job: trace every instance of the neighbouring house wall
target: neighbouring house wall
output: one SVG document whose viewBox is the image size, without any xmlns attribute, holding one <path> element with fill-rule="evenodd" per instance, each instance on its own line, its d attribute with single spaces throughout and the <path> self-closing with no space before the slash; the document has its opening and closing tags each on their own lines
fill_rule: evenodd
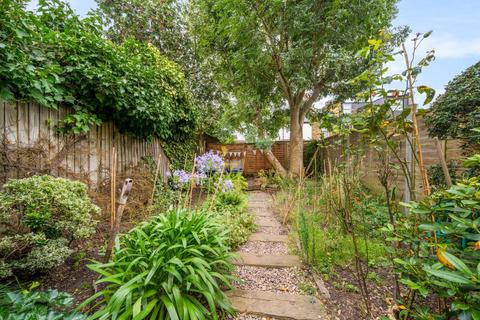
<svg viewBox="0 0 480 320">
<path fill-rule="evenodd" d="M 102 181 L 109 176 L 114 147 L 117 154 L 117 172 L 121 174 L 128 168 L 137 165 L 144 157 L 150 157 L 157 162 L 160 175 L 165 178 L 169 167 L 169 160 L 163 152 L 160 139 L 154 138 L 150 141 L 139 139 L 126 134 L 120 133 L 113 123 L 109 122 L 92 128 L 87 134 L 74 137 L 70 135 L 61 135 L 56 132 L 55 126 L 64 116 L 73 110 L 61 107 L 57 110 L 49 109 L 34 103 L 6 103 L 0 102 L 0 132 L 2 147 L 0 151 L 0 182 L 4 182 L 8 178 L 19 178 L 40 173 L 83 180 L 95 184 Z"/>
</svg>

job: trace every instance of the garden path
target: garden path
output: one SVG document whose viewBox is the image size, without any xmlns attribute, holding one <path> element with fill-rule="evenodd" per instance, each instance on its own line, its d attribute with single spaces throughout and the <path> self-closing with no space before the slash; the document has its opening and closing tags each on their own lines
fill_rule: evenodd
<svg viewBox="0 0 480 320">
<path fill-rule="evenodd" d="M 288 254 L 287 242 L 288 238 L 286 229 L 277 221 L 272 209 L 272 197 L 266 192 L 250 192 L 249 197 L 249 210 L 255 214 L 258 227 L 257 232 L 252 235 L 247 243 L 239 248 L 236 264 L 236 275 L 242 280 L 236 284 L 236 288 L 228 293 L 234 307 L 238 314 L 236 320 L 250 320 L 266 318 L 275 319 L 289 319 L 308 320 L 329 319 L 325 312 L 325 308 L 321 301 L 314 296 L 315 286 L 302 265 L 298 256 Z"/>
</svg>

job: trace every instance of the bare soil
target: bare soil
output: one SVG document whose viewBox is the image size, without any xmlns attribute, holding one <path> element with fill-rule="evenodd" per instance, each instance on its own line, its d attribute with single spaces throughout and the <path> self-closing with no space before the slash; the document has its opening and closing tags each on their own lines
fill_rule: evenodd
<svg viewBox="0 0 480 320">
<path fill-rule="evenodd" d="M 331 297 L 329 300 L 326 300 L 327 313 L 334 319 L 368 319 L 366 315 L 364 302 L 360 293 L 358 283 L 354 271 L 354 265 L 342 267 L 335 267 L 332 275 L 328 277 L 324 275 L 322 277 Z M 372 268 L 368 271 L 376 273 L 374 279 L 368 279 L 368 285 L 373 319 L 381 319 L 381 317 L 386 315 L 390 306 L 389 304 L 393 299 L 393 280 L 391 272 L 386 268 Z"/>
<path fill-rule="evenodd" d="M 95 293 L 94 287 L 94 283 L 98 278 L 98 274 L 90 270 L 87 266 L 95 261 L 102 261 L 108 238 L 109 230 L 109 222 L 102 222 L 97 227 L 97 231 L 94 237 L 74 245 L 76 252 L 71 255 L 64 264 L 39 277 L 36 281 L 40 282 L 40 290 L 55 289 L 72 294 L 77 302 L 81 302 Z M 129 221 L 123 221 L 121 228 L 121 233 L 125 233 L 135 225 Z"/>
</svg>

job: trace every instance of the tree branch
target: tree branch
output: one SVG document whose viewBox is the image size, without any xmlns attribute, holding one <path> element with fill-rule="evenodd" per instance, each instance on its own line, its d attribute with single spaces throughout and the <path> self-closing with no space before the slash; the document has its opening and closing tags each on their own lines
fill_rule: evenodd
<svg viewBox="0 0 480 320">
<path fill-rule="evenodd" d="M 300 108 L 300 117 L 302 121 L 305 117 L 307 113 L 311 108 L 313 104 L 318 98 L 323 87 L 322 82 L 317 82 L 314 86 L 312 94 L 307 98 L 309 99 L 304 100 Z"/>
</svg>

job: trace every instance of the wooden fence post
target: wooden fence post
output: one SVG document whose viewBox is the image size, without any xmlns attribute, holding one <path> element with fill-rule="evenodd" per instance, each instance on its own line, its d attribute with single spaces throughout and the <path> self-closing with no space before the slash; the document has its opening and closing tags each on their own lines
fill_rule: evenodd
<svg viewBox="0 0 480 320">
<path fill-rule="evenodd" d="M 133 182 L 132 178 L 128 178 L 124 180 L 124 181 L 121 193 L 118 202 L 118 207 L 117 211 L 115 215 L 115 221 L 114 226 L 111 230 L 109 242 L 107 248 L 104 259 L 105 263 L 109 260 L 112 252 L 116 237 L 119 231 L 122 217 L 125 206 L 128 199 L 129 194 L 132 188 Z"/>
</svg>

